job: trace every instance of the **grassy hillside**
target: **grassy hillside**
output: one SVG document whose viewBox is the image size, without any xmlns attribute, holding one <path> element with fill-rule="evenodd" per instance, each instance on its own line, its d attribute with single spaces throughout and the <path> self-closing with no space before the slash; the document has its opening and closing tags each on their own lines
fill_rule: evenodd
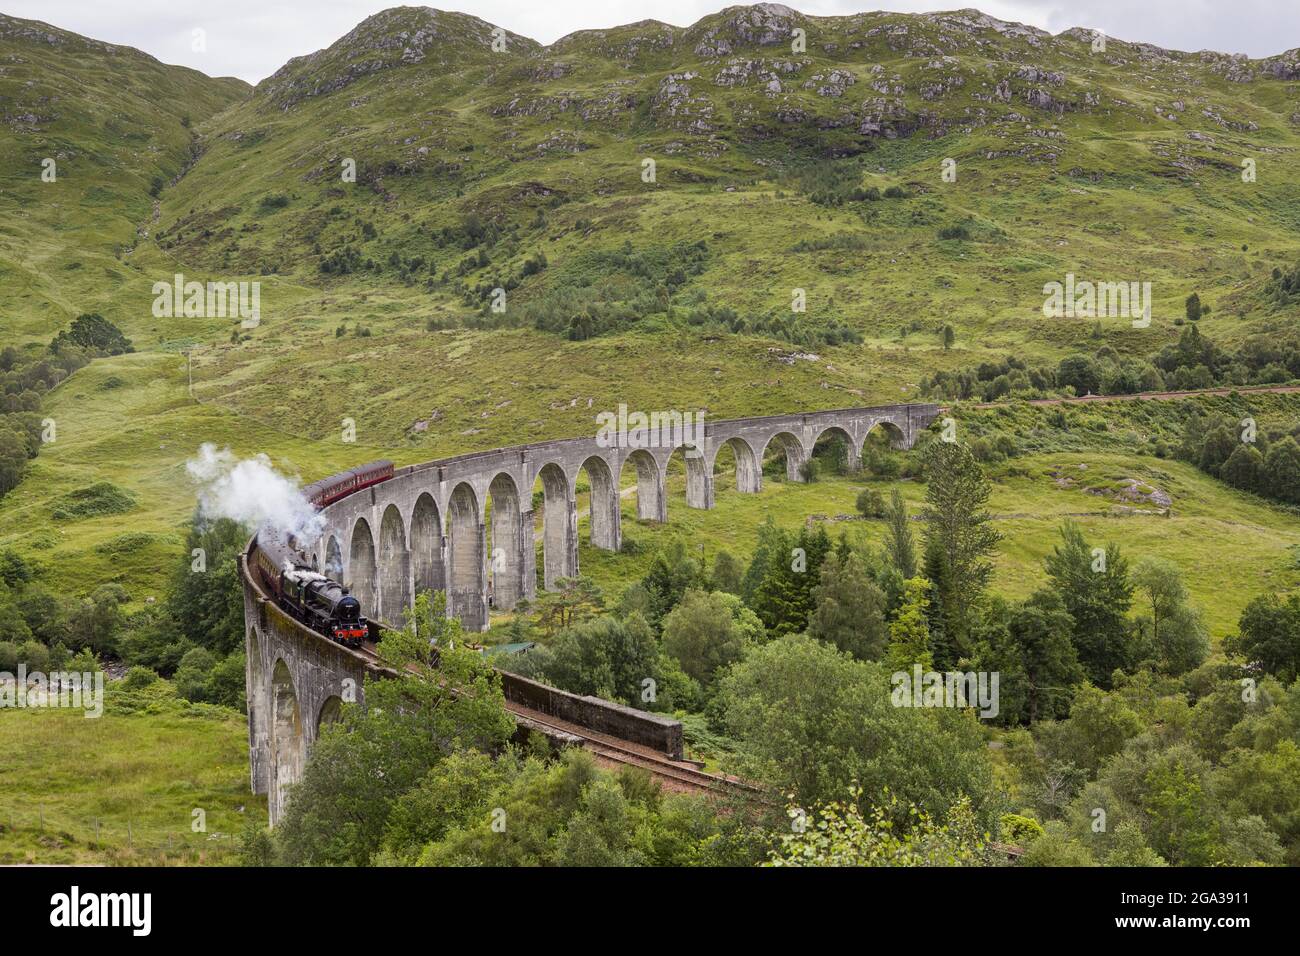
<svg viewBox="0 0 1300 956">
<path fill-rule="evenodd" d="M 76 313 L 99 310 L 111 315 L 132 275 L 120 259 L 148 230 L 156 192 L 182 175 L 200 151 L 194 126 L 248 94 L 248 85 L 236 79 L 213 79 L 186 68 L 165 65 L 140 51 L 88 39 L 43 23 L 0 15 L 0 216 L 0 290 L 7 303 L 4 318 L 5 345 L 47 340 Z"/>
<path fill-rule="evenodd" d="M 591 433 L 597 412 L 611 407 L 704 409 L 714 418 L 916 399 L 921 378 L 1008 352 L 1049 363 L 1075 347 L 1143 356 L 1175 338 L 1184 295 L 1195 289 L 1213 308 L 1201 328 L 1223 343 L 1294 327 L 1295 307 L 1277 308 L 1262 290 L 1273 268 L 1300 260 L 1296 181 L 1300 75 L 1295 51 L 1259 61 L 1169 51 L 1110 37 L 1102 53 L 1083 30 L 1051 35 L 969 11 L 818 18 L 770 5 L 724 9 L 685 29 L 652 22 L 574 34 L 545 48 L 466 15 L 403 7 L 376 14 L 325 50 L 293 60 L 253 90 L 29 21 L 2 20 L 0 203 L 14 204 L 0 235 L 0 287 L 9 293 L 5 341 L 43 342 L 80 311 L 99 310 L 132 337 L 137 353 L 95 361 L 48 394 L 42 411 L 60 424 L 20 487 L 0 502 L 0 543 L 34 553 L 57 583 L 79 594 L 108 579 L 125 584 L 135 604 L 159 593 L 194 501 L 183 465 L 203 440 L 261 453 L 307 480 L 381 454 L 406 462 L 508 443 Z M 1044 319 L 1042 285 L 1071 273 L 1100 280 L 1151 280 L 1156 307 L 1150 329 L 1134 329 L 1127 319 Z M 180 272 L 193 281 L 259 281 L 262 323 L 250 330 L 226 316 L 154 317 L 152 285 Z M 109 514 L 55 519 L 65 497 L 104 481 L 125 493 Z M 1088 447 L 1095 454 L 1151 451 L 1141 442 Z M 58 156 L 58 182 L 40 182 L 40 157 Z M 1243 157 L 1257 159 L 1257 182 L 1241 182 Z M 357 444 L 341 441 L 342 419 L 356 421 Z M 806 291 L 807 312 L 790 312 L 793 289 Z M 505 312 L 489 308 L 496 286 L 507 289 Z M 955 182 L 941 177 L 943 159 L 957 160 Z M 942 348 L 943 325 L 955 328 L 955 347 Z M 957 224 L 969 239 L 939 238 Z"/>
<path fill-rule="evenodd" d="M 1295 309 L 1275 310 L 1261 292 L 1273 268 L 1297 260 L 1296 54 L 1247 63 L 1215 54 L 1183 54 L 1113 39 L 1097 54 L 1082 30 L 1053 36 L 972 13 L 812 18 L 773 5 L 723 10 L 684 30 L 650 22 L 572 35 L 544 48 L 512 36 L 494 53 L 487 23 L 462 15 L 405 7 L 379 13 L 323 52 L 291 62 L 241 102 L 200 127 L 205 155 L 179 183 L 164 190 L 157 230 L 129 259 L 143 281 L 131 285 L 124 320 L 141 342 L 200 341 L 200 396 L 325 439 L 349 416 L 376 441 L 430 449 L 587 429 L 591 420 L 565 409 L 672 402 L 721 415 L 910 398 L 923 375 L 1007 350 L 1046 361 L 1075 346 L 1144 355 L 1173 340 L 1184 297 L 1194 290 L 1214 306 L 1203 329 L 1223 342 L 1294 325 Z M 262 326 L 246 332 L 229 319 L 148 320 L 149 285 L 177 270 L 199 280 L 261 279 Z M 1066 277 L 1151 281 L 1155 319 L 1147 330 L 1114 320 L 1042 318 L 1043 284 Z M 826 329 L 849 328 L 864 341 L 826 340 Z M 1240 181 L 1244 157 L 1257 160 L 1256 182 Z M 791 313 L 793 289 L 805 290 L 807 312 Z M 941 349 L 943 325 L 955 326 L 956 349 Z M 806 51 L 790 52 L 793 30 L 806 31 Z M 506 289 L 504 312 L 489 308 L 494 288 Z M 969 239 L 940 239 L 949 226 L 964 226 Z M 941 177 L 944 158 L 957 161 L 955 182 Z M 656 162 L 654 182 L 643 181 L 644 160 Z"/>
<path fill-rule="evenodd" d="M 265 800 L 248 792 L 247 729 L 242 713 L 178 700 L 167 681 L 142 690 L 125 692 L 119 683 L 106 683 L 104 716 L 92 720 L 70 710 L 6 710 L 0 714 L 0 864 L 161 865 L 233 864 L 245 819 L 265 820 Z M 205 829 L 194 829 L 198 818 Z"/>
</svg>

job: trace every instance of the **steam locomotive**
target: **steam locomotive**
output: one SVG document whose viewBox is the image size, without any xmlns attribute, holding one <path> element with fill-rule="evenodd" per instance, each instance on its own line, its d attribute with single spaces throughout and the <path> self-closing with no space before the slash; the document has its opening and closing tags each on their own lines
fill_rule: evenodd
<svg viewBox="0 0 1300 956">
<path fill-rule="evenodd" d="M 367 637 L 376 642 L 379 637 L 379 627 L 363 615 L 360 602 L 342 586 L 317 569 L 315 560 L 304 552 L 293 537 L 263 527 L 258 533 L 254 553 L 254 566 L 257 577 L 264 588 L 286 612 L 312 629 L 347 647 L 358 648 Z M 370 463 L 308 486 L 302 490 L 315 507 L 320 508 L 365 487 L 387 480 L 393 476 L 393 463 L 387 460 Z"/>
</svg>

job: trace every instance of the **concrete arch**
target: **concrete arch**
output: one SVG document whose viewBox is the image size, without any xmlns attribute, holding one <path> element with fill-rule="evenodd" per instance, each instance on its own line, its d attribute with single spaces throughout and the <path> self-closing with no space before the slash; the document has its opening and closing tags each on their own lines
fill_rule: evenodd
<svg viewBox="0 0 1300 956">
<path fill-rule="evenodd" d="M 887 419 L 873 421 L 863 437 L 863 445 L 876 429 L 881 429 L 888 436 L 891 448 L 904 449 L 910 447 L 904 430 L 894 422 Z M 858 451 L 860 457 L 862 449 L 860 445 Z"/>
<path fill-rule="evenodd" d="M 453 490 L 448 503 L 447 553 L 448 599 L 450 614 L 460 619 L 465 630 L 484 630 L 488 620 L 486 597 L 485 550 L 485 527 L 481 519 L 478 497 L 470 483 L 461 481 Z"/>
<path fill-rule="evenodd" d="M 584 461 L 581 467 L 586 471 L 590 488 L 590 539 L 593 547 L 617 552 L 621 546 L 621 525 L 620 490 L 608 463 L 601 456 L 591 456 Z"/>
<path fill-rule="evenodd" d="M 698 509 L 709 509 L 713 507 L 713 490 L 712 471 L 706 459 L 704 450 L 691 445 L 682 445 L 673 449 L 665 462 L 665 477 L 667 477 L 668 466 L 679 458 L 684 463 L 687 506 Z"/>
<path fill-rule="evenodd" d="M 362 613 L 369 617 L 378 617 L 378 598 L 377 563 L 374 539 L 368 522 L 360 516 L 354 523 L 350 540 L 347 585 L 360 602 Z"/>
<path fill-rule="evenodd" d="M 446 591 L 445 547 L 441 518 L 437 504 L 432 495 L 426 492 L 420 495 L 413 509 L 410 522 L 410 550 L 413 588 L 412 601 L 425 591 L 433 592 Z"/>
<path fill-rule="evenodd" d="M 289 787 L 300 780 L 305 760 L 305 744 L 297 694 L 290 671 L 283 658 L 278 658 L 274 667 L 271 680 L 271 784 L 280 814 L 286 806 Z"/>
<path fill-rule="evenodd" d="M 808 450 L 810 456 L 815 452 L 817 444 L 825 439 L 839 439 L 843 445 L 845 458 L 844 465 L 848 471 L 855 471 L 859 469 L 861 448 L 847 429 L 838 425 L 827 425 L 814 435 Z"/>
<path fill-rule="evenodd" d="M 758 493 L 761 489 L 761 460 L 751 444 L 744 438 L 736 436 L 718 444 L 714 449 L 709 465 L 709 474 L 716 474 L 717 461 L 723 449 L 730 449 L 735 463 L 735 486 L 737 491 L 744 493 Z"/>
<path fill-rule="evenodd" d="M 379 612 L 384 620 L 396 626 L 401 626 L 410 603 L 409 583 L 410 579 L 410 565 L 404 524 L 400 510 L 394 503 L 384 509 L 380 526 L 379 571 Z"/>
<path fill-rule="evenodd" d="M 319 739 L 321 727 L 327 724 L 335 722 L 341 718 L 342 699 L 337 695 L 331 695 L 322 704 L 317 715 L 315 726 L 316 738 Z"/>
<path fill-rule="evenodd" d="M 659 464 L 649 452 L 643 449 L 637 449 L 630 452 L 623 460 L 620 467 L 620 485 L 622 471 L 629 462 L 635 467 L 636 479 L 637 518 L 643 520 L 663 522 L 667 520 L 665 495 L 663 484 L 663 474 Z"/>
<path fill-rule="evenodd" d="M 331 533 L 328 537 L 326 545 L 323 573 L 336 580 L 342 579 L 344 572 L 344 565 L 340 546 L 337 537 Z"/>
<path fill-rule="evenodd" d="M 494 476 L 489 486 L 491 536 L 490 569 L 489 577 L 493 606 L 499 610 L 510 610 L 525 595 L 524 564 L 524 543 L 531 547 L 531 524 L 526 530 L 523 525 L 519 490 L 513 478 L 504 471 Z"/>
<path fill-rule="evenodd" d="M 786 462 L 786 479 L 793 482 L 803 482 L 801 471 L 802 466 L 807 459 L 807 453 L 802 443 L 796 435 L 787 431 L 779 431 L 770 436 L 764 444 L 761 456 L 764 460 L 770 451 L 778 450 L 784 454 Z"/>
<path fill-rule="evenodd" d="M 549 461 L 537 472 L 543 490 L 543 508 L 541 538 L 543 554 L 543 585 L 546 590 L 554 590 L 559 579 L 578 576 L 576 503 L 571 482 L 559 464 Z"/>
</svg>

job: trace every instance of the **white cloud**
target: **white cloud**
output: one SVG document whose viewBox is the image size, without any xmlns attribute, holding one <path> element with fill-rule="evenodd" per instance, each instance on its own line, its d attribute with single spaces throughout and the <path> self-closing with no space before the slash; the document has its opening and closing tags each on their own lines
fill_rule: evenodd
<svg viewBox="0 0 1300 956">
<path fill-rule="evenodd" d="M 326 47 L 366 17 L 397 3 L 387 0 L 189 0 L 9 0 L 4 11 L 14 16 L 35 19 L 100 40 L 137 47 L 165 62 L 186 65 L 213 76 L 234 75 L 254 83 L 272 73 L 288 59 Z M 1213 49 L 1268 57 L 1300 42 L 1300 3 L 1291 0 L 1025 0 L 987 0 L 977 6 L 995 17 L 1027 23 L 1056 32 L 1075 26 L 1104 30 L 1109 36 L 1184 50 Z M 729 4 L 724 0 L 607 0 L 598 4 L 569 0 L 523 5 L 516 0 L 461 0 L 440 5 L 446 9 L 457 9 L 547 44 L 574 30 L 607 27 L 653 18 L 683 27 Z M 918 13 L 936 6 L 921 0 L 787 0 L 787 4 L 812 15 L 839 15 L 875 8 Z M 206 31 L 206 52 L 192 49 L 193 30 Z"/>
</svg>

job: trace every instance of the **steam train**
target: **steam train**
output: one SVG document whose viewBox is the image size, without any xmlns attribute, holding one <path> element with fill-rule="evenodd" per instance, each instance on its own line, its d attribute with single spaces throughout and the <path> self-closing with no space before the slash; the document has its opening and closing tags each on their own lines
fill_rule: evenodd
<svg viewBox="0 0 1300 956">
<path fill-rule="evenodd" d="M 362 614 L 361 604 L 345 587 L 318 570 L 316 560 L 303 551 L 292 535 L 264 527 L 258 532 L 253 561 L 256 575 L 263 587 L 287 613 L 315 631 L 347 647 L 358 648 L 364 639 L 379 640 L 379 627 Z M 302 490 L 308 500 L 319 509 L 361 489 L 390 479 L 393 475 L 393 462 L 384 460 L 367 464 L 308 486 Z"/>
</svg>

